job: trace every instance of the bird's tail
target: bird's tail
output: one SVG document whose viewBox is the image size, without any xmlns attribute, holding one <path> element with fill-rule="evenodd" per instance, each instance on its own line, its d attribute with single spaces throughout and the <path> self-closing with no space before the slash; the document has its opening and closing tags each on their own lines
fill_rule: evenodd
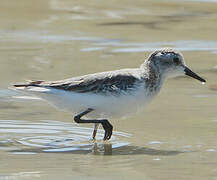
<svg viewBox="0 0 217 180">
<path fill-rule="evenodd" d="M 13 87 L 18 89 L 21 88 L 25 88 L 31 86 L 38 86 L 43 82 L 45 81 L 39 80 L 36 81 L 32 80 L 28 80 L 25 82 L 13 84 Z"/>
<path fill-rule="evenodd" d="M 15 90 L 22 91 L 30 93 L 33 92 L 31 93 L 35 92 L 40 93 L 38 92 L 42 93 L 50 91 L 48 88 L 42 86 L 41 83 L 45 81 L 39 80 L 35 81 L 31 80 L 27 80 L 26 82 L 18 83 L 12 85 L 11 89 Z"/>
</svg>

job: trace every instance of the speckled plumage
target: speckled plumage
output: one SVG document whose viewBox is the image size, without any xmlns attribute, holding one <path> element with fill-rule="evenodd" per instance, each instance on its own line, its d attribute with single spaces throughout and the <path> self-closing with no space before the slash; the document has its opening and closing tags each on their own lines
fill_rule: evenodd
<svg viewBox="0 0 217 180">
<path fill-rule="evenodd" d="M 72 113 L 81 113 L 78 119 L 78 116 L 74 119 L 80 122 L 79 118 L 85 115 L 94 118 L 107 118 L 128 116 L 129 114 L 133 114 L 143 109 L 146 104 L 158 93 L 162 86 L 164 80 L 175 75 L 183 75 L 185 74 L 204 82 L 206 81 L 186 67 L 182 54 L 171 49 L 164 49 L 162 50 L 158 50 L 152 53 L 139 68 L 125 69 L 91 74 L 58 81 L 30 81 L 26 83 L 17 84 L 13 85 L 16 89 L 39 97 L 46 100 L 59 109 L 71 112 Z M 109 139 L 111 136 L 111 131 L 109 135 L 106 130 L 105 139 Z M 100 122 L 95 120 L 90 122 Z M 102 126 L 105 130 L 106 126 Z M 98 125 L 94 127 L 97 129 Z"/>
<path fill-rule="evenodd" d="M 77 77 L 72 78 L 59 81 L 41 81 L 38 83 L 37 81 L 33 81 L 25 85 L 28 86 L 32 86 L 49 88 L 53 88 L 61 90 L 79 93 L 92 93 L 104 95 L 113 95 L 117 96 L 126 91 L 129 91 L 127 92 L 133 91 L 142 80 L 142 79 L 136 76 L 133 69 L 129 69 L 131 70 L 122 70 L 112 71 L 101 73 L 92 74 L 83 76 Z"/>
</svg>

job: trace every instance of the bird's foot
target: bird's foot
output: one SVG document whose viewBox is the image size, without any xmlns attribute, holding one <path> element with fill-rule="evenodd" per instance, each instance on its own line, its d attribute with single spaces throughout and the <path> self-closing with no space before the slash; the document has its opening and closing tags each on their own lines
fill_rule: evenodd
<svg viewBox="0 0 217 180">
<path fill-rule="evenodd" d="M 106 141 L 104 140 L 109 140 L 110 139 L 112 135 L 113 127 L 109 122 L 108 120 L 105 120 L 101 123 L 105 131 L 105 134 L 103 140 Z"/>
</svg>

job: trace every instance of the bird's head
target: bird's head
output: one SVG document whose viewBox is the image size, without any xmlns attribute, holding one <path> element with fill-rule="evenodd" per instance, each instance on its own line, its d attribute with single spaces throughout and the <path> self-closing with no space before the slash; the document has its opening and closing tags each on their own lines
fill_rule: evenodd
<svg viewBox="0 0 217 180">
<path fill-rule="evenodd" d="M 185 63 L 183 55 L 179 52 L 176 51 L 172 49 L 161 49 L 163 50 L 158 50 L 152 53 L 149 57 L 146 62 L 154 68 L 158 70 L 161 75 L 166 78 L 168 77 L 172 77 L 182 75 L 186 75 L 196 79 L 202 82 L 206 82 L 206 81 L 188 68 Z"/>
</svg>

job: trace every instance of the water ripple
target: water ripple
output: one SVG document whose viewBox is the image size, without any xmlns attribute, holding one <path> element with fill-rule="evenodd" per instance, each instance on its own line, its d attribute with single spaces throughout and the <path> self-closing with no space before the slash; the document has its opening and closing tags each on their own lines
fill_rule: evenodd
<svg viewBox="0 0 217 180">
<path fill-rule="evenodd" d="M 108 48 L 112 48 L 107 52 L 118 53 L 127 53 L 148 52 L 153 51 L 160 48 L 167 47 L 173 47 L 180 51 L 210 51 L 215 54 L 217 50 L 217 41 L 213 40 L 212 41 L 206 40 L 208 41 L 202 40 L 186 40 L 170 41 L 148 42 L 127 42 L 126 39 L 117 39 L 89 36 L 84 33 L 81 34 L 67 35 L 48 34 L 40 32 L 9 32 L 1 31 L 1 35 L 4 36 L 3 41 L 14 41 L 16 38 L 16 41 L 25 42 L 39 41 L 44 43 L 48 43 L 52 42 L 57 43 L 61 43 L 66 41 L 71 43 L 79 41 L 82 42 L 87 42 L 88 46 L 86 47 L 81 47 L 80 50 L 82 52 L 88 52 L 103 51 Z M 5 48 L 0 48 L 0 50 L 6 50 Z M 39 60 L 40 62 L 47 63 L 42 60 Z M 7 50 L 11 48 L 12 47 L 8 47 Z"/>
<path fill-rule="evenodd" d="M 44 152 L 66 152 L 79 151 L 76 153 L 90 153 L 97 145 L 97 152 L 104 151 L 103 149 L 109 144 L 112 148 L 119 148 L 131 144 L 127 140 L 131 135 L 127 133 L 119 132 L 114 132 L 113 136 L 109 142 L 105 142 L 102 140 L 104 135 L 104 130 L 99 129 L 97 136 L 97 141 L 95 142 L 91 141 L 92 128 L 81 127 L 76 124 L 72 123 L 66 123 L 62 122 L 45 120 L 35 123 L 27 121 L 9 120 L 0 120 L 0 150 L 3 150 L 7 149 L 16 154 L 24 154 Z"/>
<path fill-rule="evenodd" d="M 113 49 L 112 52 L 118 53 L 140 52 L 144 52 L 153 51 L 159 48 L 165 47 L 173 47 L 178 50 L 181 51 L 216 51 L 217 49 L 217 41 L 203 41 L 197 40 L 193 41 L 185 40 L 187 41 L 184 40 L 180 41 L 163 42 L 137 43 L 129 43 L 121 45 L 121 43 L 119 48 L 117 48 Z M 116 46 L 116 44 L 113 45 Z"/>
</svg>

